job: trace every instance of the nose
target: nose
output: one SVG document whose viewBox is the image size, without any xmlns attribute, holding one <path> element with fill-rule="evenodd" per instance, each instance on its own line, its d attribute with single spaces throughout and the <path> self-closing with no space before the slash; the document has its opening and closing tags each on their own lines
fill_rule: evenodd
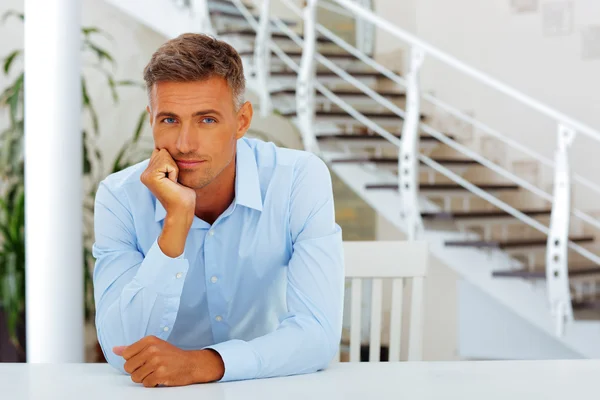
<svg viewBox="0 0 600 400">
<path fill-rule="evenodd" d="M 197 146 L 196 145 L 194 137 L 193 132 L 189 124 L 184 123 L 179 133 L 178 138 L 176 144 L 177 150 L 181 153 L 186 154 L 195 151 Z"/>
</svg>

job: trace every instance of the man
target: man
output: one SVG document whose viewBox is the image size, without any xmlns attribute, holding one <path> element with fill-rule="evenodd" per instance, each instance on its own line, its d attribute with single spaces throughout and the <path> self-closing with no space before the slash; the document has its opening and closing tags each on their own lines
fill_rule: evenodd
<svg viewBox="0 0 600 400">
<path fill-rule="evenodd" d="M 243 138 L 252 120 L 252 105 L 243 101 L 245 82 L 240 56 L 230 45 L 205 35 L 185 34 L 164 44 L 156 52 L 143 72 L 149 95 L 149 115 L 156 149 L 149 160 L 112 175 L 102 182 L 96 195 L 94 255 L 97 259 L 94 274 L 97 334 L 108 362 L 145 386 L 172 386 L 309 373 L 325 368 L 337 352 L 341 335 L 343 284 L 343 263 L 340 228 L 335 224 L 331 180 L 327 167 L 317 156 L 304 152 L 278 148 L 272 144 Z"/>
</svg>

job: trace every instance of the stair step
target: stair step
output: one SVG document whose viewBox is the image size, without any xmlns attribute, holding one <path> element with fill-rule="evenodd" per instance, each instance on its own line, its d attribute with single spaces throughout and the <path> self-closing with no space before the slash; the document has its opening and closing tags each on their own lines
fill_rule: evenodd
<svg viewBox="0 0 600 400">
<path fill-rule="evenodd" d="M 508 249 L 526 247 L 535 247 L 546 246 L 547 241 L 544 237 L 539 239 L 514 239 L 503 241 L 464 240 L 454 241 L 446 241 L 444 246 L 451 247 L 462 247 L 485 248 Z M 595 241 L 593 236 L 576 236 L 574 237 L 570 237 L 569 240 L 578 243 L 587 243 Z"/>
<path fill-rule="evenodd" d="M 423 219 L 432 220 L 470 220 L 474 219 L 505 218 L 507 217 L 514 218 L 511 214 L 501 210 L 493 211 L 481 211 L 459 212 L 441 212 L 437 213 L 433 212 L 426 212 L 421 214 Z M 542 216 L 551 216 L 551 209 L 532 209 L 530 210 L 518 210 L 522 213 L 531 217 Z"/>
<path fill-rule="evenodd" d="M 370 96 L 363 92 L 359 90 L 343 89 L 330 89 L 334 94 L 340 97 L 361 97 L 370 98 Z M 406 97 L 405 93 L 394 91 L 377 90 L 377 93 L 383 97 L 397 99 L 404 98 Z M 286 89 L 278 90 L 271 92 L 271 96 L 284 95 L 296 95 L 296 91 L 295 87 L 290 89 Z M 323 94 L 317 91 L 316 96 L 323 96 Z"/>
<path fill-rule="evenodd" d="M 237 6 L 230 0 L 209 0 L 209 4 L 219 4 L 235 7 Z M 253 10 L 254 8 L 255 7 L 251 4 L 245 3 L 244 4 L 248 10 Z"/>
<path fill-rule="evenodd" d="M 401 120 L 405 119 L 392 112 L 382 112 L 362 111 L 358 111 L 367 118 L 376 119 L 382 119 Z M 315 112 L 315 117 L 333 117 L 350 118 L 355 119 L 351 115 L 344 111 L 327 111 L 319 110 Z M 290 111 L 281 113 L 282 117 L 292 118 L 297 116 L 297 110 Z M 421 120 L 425 119 L 425 115 L 421 115 Z"/>
<path fill-rule="evenodd" d="M 254 38 L 257 32 L 252 29 L 237 29 L 233 28 L 231 29 L 226 29 L 218 32 L 217 35 L 220 36 L 235 36 L 250 37 Z M 280 32 L 272 32 L 271 35 L 272 39 L 288 40 L 293 42 L 289 36 L 284 33 Z M 322 43 L 333 44 L 332 41 L 324 37 L 317 37 L 317 42 Z M 299 35 L 301 39 L 304 39 L 303 35 Z"/>
<path fill-rule="evenodd" d="M 420 191 L 466 191 L 468 190 L 458 184 L 450 183 L 435 183 L 433 184 L 420 184 Z M 474 184 L 482 190 L 497 191 L 518 190 L 520 186 L 511 184 Z M 398 190 L 398 184 L 387 183 L 385 184 L 367 184 L 364 188 L 374 190 Z"/>
<path fill-rule="evenodd" d="M 385 78 L 384 74 L 374 71 L 347 71 L 348 73 L 356 78 L 359 77 L 366 78 L 364 77 L 373 78 Z M 270 74 L 271 76 L 282 77 L 293 76 L 297 76 L 297 72 L 293 71 L 286 70 L 284 71 L 271 71 Z M 339 77 L 336 73 L 332 71 L 317 71 L 317 77 Z"/>
<path fill-rule="evenodd" d="M 388 165 L 398 165 L 398 157 L 356 157 L 354 158 L 349 158 L 337 159 L 331 160 L 331 163 L 370 163 Z M 441 158 L 435 158 L 434 156 L 433 160 L 438 163 L 449 166 L 469 166 L 480 165 L 477 161 L 469 159 Z"/>
<path fill-rule="evenodd" d="M 388 141 L 382 136 L 377 134 L 355 133 L 317 133 L 316 136 L 317 140 L 322 141 L 344 140 L 345 141 Z M 439 142 L 439 140 L 431 136 L 427 135 L 423 135 L 420 137 L 420 141 L 429 142 Z M 398 133 L 392 133 L 396 138 L 400 138 L 402 134 Z M 447 137 L 453 139 L 452 135 Z"/>
<path fill-rule="evenodd" d="M 225 10 L 212 9 L 210 12 L 211 17 L 224 17 L 246 21 L 245 16 L 238 10 L 232 11 L 234 10 L 223 11 Z M 284 20 L 280 20 L 286 25 L 291 27 L 297 25 L 297 21 L 288 20 Z M 257 15 L 253 15 L 255 20 L 259 20 L 261 16 Z"/>
<path fill-rule="evenodd" d="M 532 271 L 527 269 L 507 270 L 492 271 L 492 276 L 496 277 L 511 278 L 536 279 L 546 279 L 546 272 L 543 267 L 537 267 Z M 588 268 L 584 268 L 578 267 L 578 269 L 572 270 L 570 269 L 568 272 L 569 277 L 580 277 L 584 276 L 600 274 L 600 266 L 593 266 Z"/>
<path fill-rule="evenodd" d="M 320 54 L 330 59 L 359 60 L 353 55 L 348 53 L 334 52 L 321 52 Z M 293 50 L 295 51 L 284 50 L 286 54 L 290 57 L 302 57 L 302 51 L 298 50 L 299 51 Z M 254 55 L 254 50 L 246 50 L 239 52 L 240 56 L 249 57 Z M 276 54 L 273 52 L 271 52 L 272 57 L 276 57 Z M 295 94 L 295 89 L 293 89 L 293 94 Z M 281 92 L 286 92 L 286 90 L 282 90 Z"/>
</svg>

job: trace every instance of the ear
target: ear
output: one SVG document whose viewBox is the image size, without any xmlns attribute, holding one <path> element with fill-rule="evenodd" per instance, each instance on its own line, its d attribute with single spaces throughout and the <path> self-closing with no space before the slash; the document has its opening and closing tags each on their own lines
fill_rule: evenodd
<svg viewBox="0 0 600 400">
<path fill-rule="evenodd" d="M 150 125 L 152 127 L 154 121 L 153 120 L 152 116 L 152 112 L 149 105 L 146 108 L 147 113 L 148 113 Z"/>
<path fill-rule="evenodd" d="M 237 113 L 238 128 L 236 134 L 236 139 L 239 139 L 243 137 L 249 128 L 251 124 L 253 115 L 253 108 L 251 102 L 245 102 Z"/>
</svg>

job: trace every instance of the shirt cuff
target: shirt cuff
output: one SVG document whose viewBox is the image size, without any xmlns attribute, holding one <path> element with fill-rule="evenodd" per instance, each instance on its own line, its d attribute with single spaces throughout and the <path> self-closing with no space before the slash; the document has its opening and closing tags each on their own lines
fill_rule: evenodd
<svg viewBox="0 0 600 400">
<path fill-rule="evenodd" d="M 176 258 L 172 258 L 164 254 L 160 248 L 156 240 L 146 255 L 136 274 L 135 279 L 140 286 L 150 288 L 161 294 L 168 295 L 179 295 L 189 268 L 189 264 L 183 254 Z"/>
<path fill-rule="evenodd" d="M 241 340 L 231 340 L 229 341 L 206 347 L 206 349 L 211 349 L 220 354 L 224 364 L 225 372 L 220 382 L 253 379 L 257 377 L 260 367 L 259 358 L 252 348 L 250 344 Z"/>
</svg>

